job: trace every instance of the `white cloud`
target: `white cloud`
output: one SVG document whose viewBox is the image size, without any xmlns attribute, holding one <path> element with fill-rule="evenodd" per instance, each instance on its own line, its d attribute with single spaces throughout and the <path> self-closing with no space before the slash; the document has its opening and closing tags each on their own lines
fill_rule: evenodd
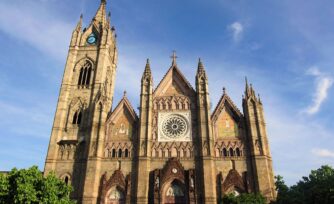
<svg viewBox="0 0 334 204">
<path fill-rule="evenodd" d="M 319 157 L 327 157 L 334 158 L 334 151 L 331 151 L 327 149 L 312 149 L 311 153 L 312 151 L 312 155 L 313 154 Z"/>
<path fill-rule="evenodd" d="M 319 111 L 322 104 L 325 100 L 327 98 L 329 89 L 330 89 L 333 84 L 333 78 L 330 76 L 324 74 L 316 67 L 311 67 L 307 72 L 308 75 L 311 75 L 316 77 L 316 90 L 313 96 L 313 103 L 307 108 L 306 113 L 310 114 L 311 115 L 316 113 Z"/>
<path fill-rule="evenodd" d="M 43 52 L 50 55 L 55 58 L 63 60 L 66 55 L 69 38 L 73 28 L 73 25 L 62 20 L 58 17 L 54 16 L 50 13 L 44 12 L 46 8 L 42 8 L 41 5 L 30 2 L 33 5 L 18 4 L 6 2 L 0 2 L 0 30 L 20 40 L 25 42 Z"/>
<path fill-rule="evenodd" d="M 244 26 L 239 22 L 237 21 L 228 26 L 228 29 L 232 32 L 233 36 L 233 40 L 236 42 L 239 42 L 241 40 L 244 29 Z"/>
</svg>

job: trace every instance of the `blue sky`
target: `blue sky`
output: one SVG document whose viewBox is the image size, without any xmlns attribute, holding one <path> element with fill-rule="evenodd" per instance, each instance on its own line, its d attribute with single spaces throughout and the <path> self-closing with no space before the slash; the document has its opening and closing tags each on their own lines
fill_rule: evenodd
<svg viewBox="0 0 334 204">
<path fill-rule="evenodd" d="M 124 0 L 108 2 L 108 8 L 112 14 L 112 24 L 115 25 L 118 36 L 119 62 L 116 84 L 115 106 L 125 89 L 134 107 L 138 107 L 140 77 L 145 65 L 146 58 L 150 58 L 155 85 L 159 82 L 171 63 L 170 57 L 172 50 L 177 50 L 179 66 L 190 82 L 194 84 L 198 58 L 201 57 L 208 72 L 210 93 L 213 106 L 216 105 L 222 93 L 222 86 L 226 87 L 228 93 L 241 110 L 241 100 L 244 89 L 244 75 L 248 78 L 263 100 L 275 173 L 283 176 L 288 184 L 293 184 L 312 170 L 324 164 L 334 165 L 334 108 L 334 83 L 334 2 L 322 0 L 317 1 L 289 0 L 274 1 L 262 0 L 255 1 L 227 0 L 171 0 L 167 1 L 147 0 Z M 71 33 L 77 22 L 81 13 L 84 13 L 84 24 L 88 25 L 99 4 L 99 0 L 9 0 L 0 2 L 0 111 L 0 134 L 1 138 L 0 159 L 0 170 L 8 170 L 14 167 L 23 168 L 36 165 L 43 169 L 57 100 Z"/>
</svg>

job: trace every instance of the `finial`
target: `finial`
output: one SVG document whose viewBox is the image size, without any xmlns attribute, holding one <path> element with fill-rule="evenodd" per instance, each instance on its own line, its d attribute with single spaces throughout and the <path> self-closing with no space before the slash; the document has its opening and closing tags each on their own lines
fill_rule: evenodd
<svg viewBox="0 0 334 204">
<path fill-rule="evenodd" d="M 223 92 L 224 96 L 226 93 L 226 89 L 227 88 L 223 87 Z"/>
<path fill-rule="evenodd" d="M 76 31 L 81 31 L 82 27 L 83 19 L 83 14 L 81 14 L 80 17 L 79 21 L 76 27 Z"/>
<path fill-rule="evenodd" d="M 101 0 L 101 4 L 106 4 L 108 2 L 105 0 Z"/>
<path fill-rule="evenodd" d="M 201 58 L 199 58 L 198 64 L 198 68 L 197 72 L 200 73 L 202 73 L 204 70 L 204 66 L 201 60 Z"/>
<path fill-rule="evenodd" d="M 109 11 L 108 16 L 110 19 L 111 15 L 111 12 Z"/>
<path fill-rule="evenodd" d="M 145 70 L 144 71 L 144 75 L 147 74 L 151 74 L 150 66 L 150 62 L 149 58 L 147 58 L 146 63 Z"/>
<path fill-rule="evenodd" d="M 176 59 L 178 58 L 176 54 L 176 52 L 174 49 L 173 54 L 171 57 L 172 59 L 172 65 L 175 65 L 176 63 Z"/>
<path fill-rule="evenodd" d="M 127 94 L 127 93 L 126 89 L 123 93 L 123 98 L 125 98 Z"/>
<path fill-rule="evenodd" d="M 246 88 L 248 87 L 248 81 L 247 76 L 245 76 L 245 80 Z"/>
</svg>

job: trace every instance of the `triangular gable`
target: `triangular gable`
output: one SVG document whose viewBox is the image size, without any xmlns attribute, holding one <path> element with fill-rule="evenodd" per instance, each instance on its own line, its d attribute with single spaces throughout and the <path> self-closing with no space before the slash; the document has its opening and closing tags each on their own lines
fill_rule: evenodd
<svg viewBox="0 0 334 204">
<path fill-rule="evenodd" d="M 121 112 L 125 109 L 127 111 L 134 121 L 138 121 L 138 117 L 135 111 L 132 107 L 131 103 L 129 101 L 125 95 L 120 102 L 118 104 L 114 110 L 110 115 L 107 121 L 107 122 L 114 121 Z"/>
<path fill-rule="evenodd" d="M 195 94 L 195 90 L 194 90 L 189 82 L 184 76 L 179 69 L 176 64 L 175 64 L 170 67 L 170 68 L 165 75 L 156 88 L 154 92 L 155 97 L 156 96 L 161 96 L 166 94 L 164 93 L 168 93 L 173 92 L 177 94 L 187 95 L 189 92 L 193 94 Z"/>
<path fill-rule="evenodd" d="M 234 120 L 239 121 L 242 117 L 243 116 L 239 109 L 238 109 L 229 96 L 225 93 L 224 93 L 217 105 L 211 117 L 212 121 L 214 122 L 218 119 L 219 115 L 224 108 L 225 108 L 230 112 L 232 113 L 232 118 L 233 116 Z"/>
</svg>

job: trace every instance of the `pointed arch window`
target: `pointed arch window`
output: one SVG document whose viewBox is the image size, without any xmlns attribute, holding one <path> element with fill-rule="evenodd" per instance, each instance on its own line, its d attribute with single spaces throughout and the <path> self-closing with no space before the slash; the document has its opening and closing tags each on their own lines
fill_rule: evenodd
<svg viewBox="0 0 334 204">
<path fill-rule="evenodd" d="M 120 148 L 118 151 L 118 157 L 121 158 L 122 156 L 122 150 Z"/>
<path fill-rule="evenodd" d="M 74 115 L 73 116 L 72 124 L 80 125 L 81 124 L 82 116 L 82 112 L 80 111 L 76 111 Z"/>
<path fill-rule="evenodd" d="M 124 155 L 126 158 L 129 157 L 129 153 L 128 149 L 125 149 Z"/>
<path fill-rule="evenodd" d="M 81 67 L 78 81 L 78 85 L 81 87 L 88 87 L 90 83 L 91 77 L 92 67 L 92 63 L 88 61 L 86 61 L 82 67 Z"/>
<path fill-rule="evenodd" d="M 230 156 L 233 157 L 234 156 L 234 152 L 232 148 L 230 148 L 229 151 Z"/>
<path fill-rule="evenodd" d="M 237 157 L 241 156 L 241 153 L 239 148 L 236 148 L 236 156 L 239 156 Z"/>
<path fill-rule="evenodd" d="M 223 148 L 223 156 L 226 157 L 228 156 L 226 148 Z"/>
<path fill-rule="evenodd" d="M 68 175 L 67 177 L 66 175 L 64 181 L 67 186 L 69 182 L 69 180 Z"/>
<path fill-rule="evenodd" d="M 112 158 L 115 158 L 116 156 L 116 150 L 114 149 L 112 149 Z"/>
</svg>

